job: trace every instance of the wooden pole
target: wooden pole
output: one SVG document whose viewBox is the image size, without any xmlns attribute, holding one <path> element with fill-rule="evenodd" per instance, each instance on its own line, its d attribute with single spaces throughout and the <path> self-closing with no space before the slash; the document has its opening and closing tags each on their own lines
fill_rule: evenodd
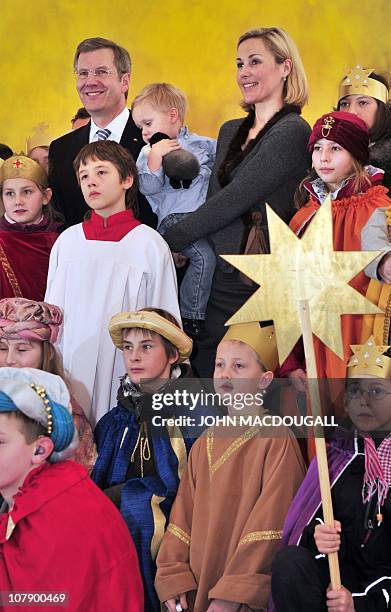
<svg viewBox="0 0 391 612">
<path fill-rule="evenodd" d="M 320 395 L 317 375 L 317 371 L 308 300 L 300 300 L 299 308 L 303 339 L 307 373 L 309 395 L 312 414 L 315 417 L 322 416 Z M 334 522 L 328 466 L 326 448 L 322 427 L 314 427 L 315 443 L 317 461 L 322 505 L 325 524 L 333 526 Z M 338 553 L 330 553 L 328 556 L 330 578 L 332 589 L 339 589 L 341 585 L 338 556 Z"/>
</svg>

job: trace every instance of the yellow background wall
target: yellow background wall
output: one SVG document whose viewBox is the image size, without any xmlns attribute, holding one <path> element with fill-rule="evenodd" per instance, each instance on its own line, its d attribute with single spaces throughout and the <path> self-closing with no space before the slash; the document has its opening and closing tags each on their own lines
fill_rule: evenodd
<svg viewBox="0 0 391 612">
<path fill-rule="evenodd" d="M 73 53 L 78 42 L 86 37 L 99 36 L 113 39 L 129 49 L 133 60 L 133 70 L 130 101 L 146 83 L 166 80 L 174 83 L 187 93 L 190 103 L 188 123 L 194 131 L 215 136 L 221 123 L 227 119 L 242 114 L 238 105 L 240 99 L 235 80 L 235 54 L 237 37 L 251 27 L 278 25 L 289 31 L 299 47 L 309 79 L 311 92 L 310 103 L 303 114 L 311 122 L 335 103 L 337 83 L 351 65 L 358 63 L 384 71 L 391 68 L 391 0 L 250 0 L 139 0 L 0 0 L 0 73 L 2 81 L 1 96 L 0 142 L 5 142 L 17 150 L 23 148 L 33 126 L 42 121 L 48 122 L 55 136 L 70 130 L 70 120 L 80 103 L 76 92 L 72 66 Z"/>
</svg>

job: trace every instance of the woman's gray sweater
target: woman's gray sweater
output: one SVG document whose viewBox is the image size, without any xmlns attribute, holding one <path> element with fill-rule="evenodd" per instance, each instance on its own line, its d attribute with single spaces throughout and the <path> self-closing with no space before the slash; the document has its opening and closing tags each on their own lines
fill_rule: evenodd
<svg viewBox="0 0 391 612">
<path fill-rule="evenodd" d="M 218 179 L 217 172 L 226 155 L 230 142 L 235 135 L 243 119 L 235 119 L 227 122 L 221 127 L 218 139 L 216 161 L 210 182 L 207 199 L 203 205 L 180 222 L 167 230 L 164 237 L 173 251 L 180 251 L 200 238 L 209 237 L 213 244 L 217 254 L 239 254 L 245 227 L 241 216 L 248 211 L 264 211 L 264 204 L 268 203 L 283 220 L 288 223 L 294 212 L 293 203 L 294 192 L 310 166 L 311 161 L 307 146 L 311 127 L 297 114 L 292 112 L 284 116 L 270 129 L 232 172 L 229 184 L 222 188 Z M 232 267 L 218 257 L 218 267 L 227 272 L 232 271 Z"/>
</svg>

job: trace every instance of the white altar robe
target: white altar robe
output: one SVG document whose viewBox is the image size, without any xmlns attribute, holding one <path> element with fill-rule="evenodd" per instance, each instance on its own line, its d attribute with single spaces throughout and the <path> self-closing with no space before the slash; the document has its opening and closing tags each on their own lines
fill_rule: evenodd
<svg viewBox="0 0 391 612">
<path fill-rule="evenodd" d="M 159 233 L 145 225 L 139 225 L 117 242 L 110 241 L 86 240 L 81 223 L 69 228 L 60 235 L 51 252 L 45 301 L 59 306 L 64 312 L 64 326 L 57 347 L 62 355 L 65 369 L 71 376 L 73 393 L 93 426 L 116 402 L 116 395 L 119 384 L 119 377 L 125 373 L 122 352 L 115 348 L 108 332 L 108 324 L 111 316 L 121 311 L 137 310 L 147 306 L 165 309 L 181 321 L 178 300 L 176 274 L 170 250 Z"/>
</svg>

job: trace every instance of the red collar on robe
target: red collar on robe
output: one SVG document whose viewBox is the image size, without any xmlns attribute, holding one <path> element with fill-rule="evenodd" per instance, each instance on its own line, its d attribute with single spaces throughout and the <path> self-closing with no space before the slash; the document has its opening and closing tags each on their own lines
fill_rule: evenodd
<svg viewBox="0 0 391 612">
<path fill-rule="evenodd" d="M 91 218 L 82 224 L 85 237 L 88 240 L 96 240 L 117 242 L 136 227 L 141 224 L 134 216 L 133 211 L 128 209 L 114 214 L 106 218 L 100 216 L 94 211 L 92 211 Z"/>
<path fill-rule="evenodd" d="M 20 520 L 35 512 L 49 501 L 81 480 L 89 478 L 87 471 L 84 467 L 72 461 L 63 461 L 56 463 L 46 463 L 30 471 L 27 475 L 22 485 L 14 498 L 14 504 L 13 508 L 10 512 L 2 514 L 0 518 L 0 544 L 3 543 L 11 537 L 14 528 Z"/>
</svg>

